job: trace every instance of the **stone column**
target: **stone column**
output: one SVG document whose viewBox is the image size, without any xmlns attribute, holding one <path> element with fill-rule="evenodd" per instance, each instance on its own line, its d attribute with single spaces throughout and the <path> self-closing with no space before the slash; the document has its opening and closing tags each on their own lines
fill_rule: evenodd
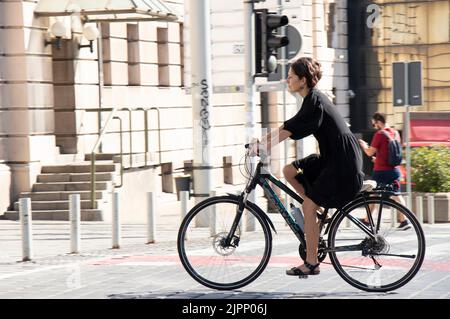
<svg viewBox="0 0 450 319">
<path fill-rule="evenodd" d="M 48 19 L 37 19 L 32 15 L 37 1 L 9 1 L 0 3 L 0 117 L 1 121 L 0 130 L 0 158 L 10 169 L 0 167 L 0 173 L 2 192 L 10 192 L 9 197 L 10 203 L 18 198 L 19 192 L 30 191 L 43 162 L 50 162 L 54 160 L 55 152 L 53 99 L 52 70 L 50 48 L 44 46 L 45 35 L 48 27 Z M 0 212 L 5 210 L 4 195 L 0 200 Z"/>
</svg>

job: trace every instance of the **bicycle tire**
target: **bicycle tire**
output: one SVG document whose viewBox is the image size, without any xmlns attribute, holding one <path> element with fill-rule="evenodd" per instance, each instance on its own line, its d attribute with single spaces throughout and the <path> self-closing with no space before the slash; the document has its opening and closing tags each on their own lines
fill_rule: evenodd
<svg viewBox="0 0 450 319">
<path fill-rule="evenodd" d="M 192 208 L 185 217 L 182 222 L 179 229 L 177 243 L 178 252 L 182 265 L 191 277 L 201 284 L 212 289 L 223 290 L 230 290 L 240 288 L 247 285 L 256 280 L 266 267 L 270 258 L 272 249 L 272 235 L 269 224 L 264 217 L 264 213 L 258 206 L 251 202 L 246 202 L 245 209 L 252 214 L 259 223 L 263 231 L 265 242 L 264 254 L 263 255 L 261 261 L 255 269 L 249 275 L 242 279 L 234 282 L 226 283 L 215 282 L 212 280 L 206 278 L 197 272 L 190 261 L 185 248 L 185 239 L 187 230 L 194 217 L 212 205 L 224 203 L 238 205 L 238 198 L 235 196 L 229 195 L 231 196 L 218 196 L 209 198 L 201 202 Z"/>
<path fill-rule="evenodd" d="M 418 251 L 417 255 L 412 266 L 404 276 L 394 282 L 380 286 L 376 286 L 367 283 L 363 283 L 350 275 L 344 268 L 339 259 L 336 252 L 329 252 L 331 262 L 334 268 L 341 277 L 348 283 L 354 287 L 369 292 L 386 292 L 398 289 L 410 281 L 418 272 L 423 262 L 425 254 L 425 237 L 422 229 L 417 219 L 411 211 L 402 205 L 391 199 L 383 199 L 383 203 L 395 208 L 407 217 L 413 228 L 417 237 Z M 342 213 L 334 219 L 330 228 L 328 239 L 328 248 L 334 248 L 336 243 L 336 235 L 342 222 L 346 217 Z M 350 214 L 362 205 L 369 204 L 376 204 L 380 202 L 380 198 L 373 197 L 375 198 L 368 198 L 350 203 L 345 210 L 349 214 Z"/>
</svg>

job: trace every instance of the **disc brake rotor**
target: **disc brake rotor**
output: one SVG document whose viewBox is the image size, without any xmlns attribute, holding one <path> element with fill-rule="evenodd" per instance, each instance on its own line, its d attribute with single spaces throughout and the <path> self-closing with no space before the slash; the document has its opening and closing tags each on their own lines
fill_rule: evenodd
<svg viewBox="0 0 450 319">
<path fill-rule="evenodd" d="M 216 251 L 216 253 L 222 256 L 228 256 L 232 254 L 236 249 L 237 247 L 233 245 L 231 245 L 225 246 L 224 244 L 225 240 L 228 235 L 228 233 L 224 232 L 220 233 L 219 233 L 213 237 L 212 245 L 214 250 Z"/>
</svg>

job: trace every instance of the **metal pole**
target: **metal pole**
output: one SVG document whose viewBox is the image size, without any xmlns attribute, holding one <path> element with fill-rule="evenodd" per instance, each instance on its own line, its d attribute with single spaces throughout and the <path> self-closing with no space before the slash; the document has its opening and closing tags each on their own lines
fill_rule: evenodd
<svg viewBox="0 0 450 319">
<path fill-rule="evenodd" d="M 97 44 L 98 64 L 99 84 L 99 88 L 98 92 L 99 96 L 99 109 L 101 109 L 102 109 L 103 105 L 103 90 L 104 84 L 103 61 L 103 56 L 102 29 L 101 22 L 97 22 L 97 28 L 99 32 L 99 39 L 97 39 Z M 100 136 L 101 128 L 101 122 L 102 114 L 101 110 L 99 110 L 97 118 L 98 124 L 98 130 Z M 99 152 L 103 152 L 101 143 L 99 147 Z"/>
<path fill-rule="evenodd" d="M 156 226 L 155 211 L 156 213 L 155 206 L 155 200 L 154 193 L 152 192 L 148 192 L 148 205 L 147 210 L 148 208 L 147 223 L 147 244 L 153 243 L 155 242 Z"/>
<path fill-rule="evenodd" d="M 120 217 L 119 202 L 119 193 L 117 192 L 113 192 L 112 195 L 113 221 L 112 219 L 112 237 L 113 243 L 112 248 L 115 249 L 120 249 L 121 233 Z"/>
<path fill-rule="evenodd" d="M 423 197 L 421 196 L 417 196 L 416 199 L 416 215 L 418 219 L 420 224 L 423 224 Z"/>
<path fill-rule="evenodd" d="M 69 196 L 70 210 L 70 214 L 71 236 L 71 254 L 75 254 L 80 252 L 80 194 L 72 194 Z"/>
<path fill-rule="evenodd" d="M 428 223 L 430 224 L 434 224 L 435 219 L 434 202 L 434 197 L 431 193 L 430 195 L 427 195 L 427 211 Z"/>
<path fill-rule="evenodd" d="M 405 106 L 407 107 L 405 122 L 406 120 L 406 137 L 407 141 L 406 150 L 406 173 L 407 177 L 406 179 L 407 185 L 406 185 L 408 197 L 407 206 L 410 210 L 412 208 L 411 197 L 412 193 L 412 189 L 411 180 L 412 182 L 411 173 L 411 160 L 410 139 L 410 117 L 409 106 Z"/>
<path fill-rule="evenodd" d="M 245 126 L 246 134 L 246 143 L 249 143 L 255 135 L 256 129 L 255 130 L 256 122 L 255 116 L 256 112 L 256 105 L 254 99 L 254 60 L 253 62 L 254 54 L 254 6 L 253 2 L 244 0 L 244 30 L 245 64 L 245 85 L 244 83 L 246 120 Z M 256 194 L 253 190 L 248 198 L 251 202 L 255 202 Z M 251 170 L 253 173 L 254 165 L 250 164 Z"/>
<path fill-rule="evenodd" d="M 411 166 L 410 133 L 410 112 L 409 107 L 410 109 L 409 103 L 408 70 L 408 62 L 405 65 L 405 93 L 406 91 L 405 97 L 406 101 L 405 106 L 406 107 L 405 126 L 406 150 L 406 176 L 407 174 L 406 183 L 407 181 L 406 187 L 408 196 L 407 201 L 407 206 L 411 211 L 412 207 L 412 201 L 411 172 Z"/>
<path fill-rule="evenodd" d="M 209 196 L 209 193 L 212 188 L 212 159 L 211 155 L 212 151 L 211 134 L 210 116 L 212 109 L 210 103 L 210 98 L 212 94 L 211 69 L 211 39 L 210 34 L 211 30 L 210 19 L 210 1 L 189 0 L 189 22 L 191 45 L 191 91 L 193 110 L 193 146 L 194 152 L 193 175 L 194 195 L 196 204 Z M 196 218 L 197 226 L 208 226 L 209 220 Z"/>
<path fill-rule="evenodd" d="M 281 50 L 282 59 L 281 60 L 281 78 L 284 82 L 286 78 L 286 71 L 285 67 L 287 63 L 286 47 L 282 47 Z M 287 119 L 286 95 L 286 83 L 283 83 L 282 97 L 283 113 L 283 124 Z M 284 151 L 283 168 L 287 165 L 288 155 L 288 138 L 283 143 L 284 147 Z M 278 0 L 278 12 L 281 16 L 283 13 L 283 9 L 282 0 Z M 281 35 L 284 36 L 286 35 L 286 28 L 284 25 L 281 29 Z M 288 201 L 288 196 L 285 192 L 285 200 L 286 206 Z M 283 177 L 283 181 L 287 184 L 287 180 Z"/>
<path fill-rule="evenodd" d="M 95 197 L 96 189 L 96 163 L 95 165 L 96 158 L 96 154 L 93 150 L 93 152 L 91 152 L 91 166 L 90 170 L 91 176 L 91 191 L 90 195 L 91 203 L 91 207 L 92 209 L 96 209 L 97 208 L 96 195 Z"/>
<path fill-rule="evenodd" d="M 33 258 L 32 235 L 32 230 L 31 232 L 32 224 L 31 198 L 21 198 L 19 201 L 19 216 L 21 224 L 22 240 L 22 261 L 29 261 Z"/>
</svg>

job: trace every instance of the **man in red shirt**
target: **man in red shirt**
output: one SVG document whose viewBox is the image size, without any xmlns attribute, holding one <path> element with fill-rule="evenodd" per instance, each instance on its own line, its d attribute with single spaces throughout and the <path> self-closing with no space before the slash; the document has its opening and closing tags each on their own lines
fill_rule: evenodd
<svg viewBox="0 0 450 319">
<path fill-rule="evenodd" d="M 377 131 L 373 138 L 370 146 L 364 141 L 360 139 L 359 143 L 366 155 L 372 157 L 372 161 L 374 162 L 374 169 L 372 179 L 376 181 L 378 185 L 385 185 L 392 184 L 394 187 L 394 191 L 399 191 L 401 174 L 399 166 L 393 166 L 388 163 L 388 146 L 390 139 L 386 136 L 386 132 L 392 139 L 396 138 L 400 143 L 400 137 L 397 131 L 390 127 L 387 122 L 387 117 L 385 114 L 376 112 L 372 118 L 372 125 Z M 399 228 L 405 230 L 411 227 L 403 214 L 398 215 L 398 220 L 400 223 Z M 392 197 L 398 202 L 405 206 L 405 201 L 401 195 Z M 368 217 L 361 220 L 366 224 L 368 224 Z"/>
</svg>

